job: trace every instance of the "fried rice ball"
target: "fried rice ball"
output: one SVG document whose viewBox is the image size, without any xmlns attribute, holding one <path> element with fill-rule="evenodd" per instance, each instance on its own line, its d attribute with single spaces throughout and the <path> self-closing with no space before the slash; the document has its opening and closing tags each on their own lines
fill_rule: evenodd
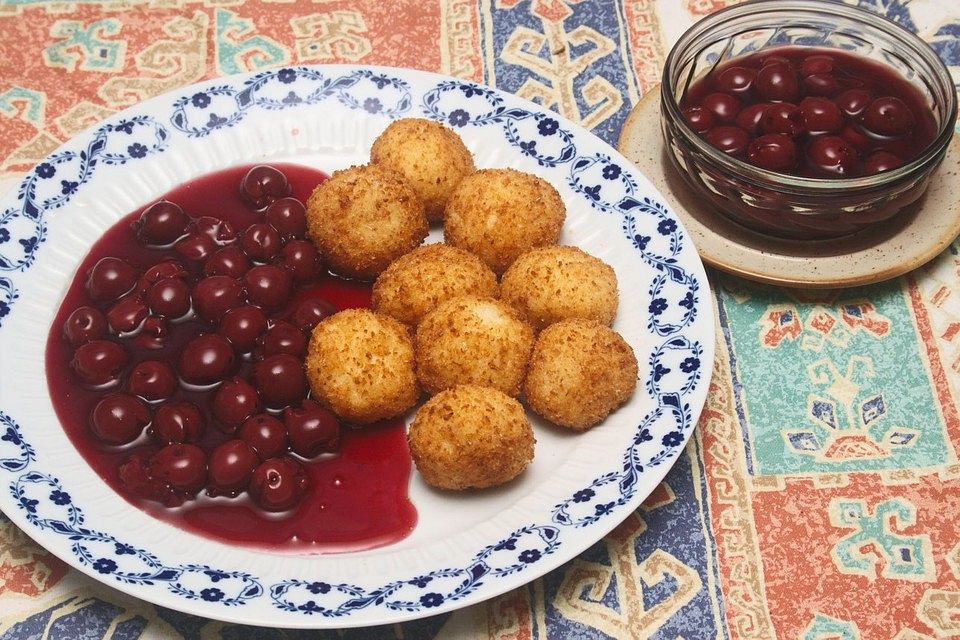
<svg viewBox="0 0 960 640">
<path fill-rule="evenodd" d="M 395 259 L 421 244 L 429 231 L 421 200 L 403 176 L 390 169 L 374 165 L 362 165 L 334 172 L 331 177 L 317 186 L 307 201 L 308 234 L 325 260 L 340 275 L 372 280 Z"/>
<path fill-rule="evenodd" d="M 418 327 L 415 335 L 416 367 L 418 380 L 430 395 L 461 384 L 473 384 L 492 387 L 514 397 L 518 395 L 528 364 L 534 340 L 534 331 L 516 310 L 499 300 L 474 296 L 460 296 L 444 302 L 424 317 Z"/>
<path fill-rule="evenodd" d="M 420 247 L 394 261 L 377 279 L 373 285 L 372 298 L 373 309 L 391 316 L 412 326 L 416 326 L 426 314 L 442 302 L 456 296 L 468 294 L 483 297 L 499 297 L 499 287 L 496 276 L 483 261 L 469 252 L 440 243 Z"/>
<path fill-rule="evenodd" d="M 616 274 L 608 264 L 574 246 L 549 246 L 532 249 L 521 255 L 504 274 L 501 281 L 501 297 L 526 315 L 529 322 L 538 331 L 560 320 L 578 318 L 593 320 L 605 325 L 612 324 L 618 307 L 618 291 Z"/>
<path fill-rule="evenodd" d="M 352 309 L 339 312 L 322 320 L 313 330 L 305 360 L 306 372 L 315 398 L 347 422 L 362 424 L 369 423 L 403 414 L 415 404 L 421 393 L 415 377 L 413 344 L 408 329 L 393 318 L 364 309 Z"/>
<path fill-rule="evenodd" d="M 612 411 L 627 401 L 632 395 L 637 385 L 638 363 L 631 347 L 620 335 L 605 325 L 588 320 L 574 319 L 552 324 L 540 333 L 535 345 L 524 387 L 527 403 L 534 412 L 560 426 L 582 431 L 599 423 Z"/>
<path fill-rule="evenodd" d="M 409 448 L 416 467 L 426 483 L 437 488 L 458 490 L 487 488 L 508 482 L 524 471 L 533 458 L 535 441 L 533 431 L 520 402 L 495 389 L 472 385 L 462 385 L 438 393 L 420 408 L 409 428 L 408 437 Z"/>
<path fill-rule="evenodd" d="M 565 207 L 556 188 L 537 176 L 512 169 L 485 169 L 476 172 L 463 179 L 448 201 L 445 213 L 444 236 L 446 242 L 474 253 L 486 262 L 496 274 L 502 274 L 520 254 L 535 247 L 555 244 L 558 240 L 566 215 Z"/>
<path fill-rule="evenodd" d="M 473 156 L 456 132 L 433 120 L 414 118 L 395 120 L 375 140 L 371 149 L 371 162 L 394 170 L 403 174 L 422 200 L 428 221 L 442 221 L 445 206 L 453 190 L 464 177 L 475 170 Z"/>
</svg>

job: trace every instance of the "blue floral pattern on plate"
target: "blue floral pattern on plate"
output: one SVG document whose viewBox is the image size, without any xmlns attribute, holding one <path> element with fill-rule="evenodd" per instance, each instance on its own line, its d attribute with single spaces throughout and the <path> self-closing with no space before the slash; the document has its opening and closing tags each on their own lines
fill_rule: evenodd
<svg viewBox="0 0 960 640">
<path fill-rule="evenodd" d="M 15 204 L 5 208 L 0 219 L 0 315 L 0 326 L 21 297 L 16 274 L 28 270 L 45 244 L 48 214 L 70 202 L 92 179 L 99 164 L 127 164 L 164 153 L 174 135 L 197 140 L 240 125 L 254 110 L 280 111 L 333 101 L 346 108 L 376 117 L 426 116 L 459 130 L 476 126 L 499 136 L 520 155 L 565 177 L 568 186 L 597 215 L 618 217 L 623 235 L 654 275 L 648 283 L 647 331 L 659 341 L 650 351 L 643 386 L 653 403 L 616 465 L 547 510 L 544 521 L 532 522 L 480 549 L 462 566 L 441 568 L 370 587 L 342 582 L 293 578 L 270 581 L 256 575 L 194 563 L 177 563 L 85 523 L 84 512 L 53 472 L 55 464 L 38 456 L 22 427 L 12 417 L 0 412 L 0 470 L 9 476 L 8 495 L 28 528 L 67 537 L 73 563 L 109 583 L 161 588 L 181 599 L 214 607 L 241 607 L 252 601 L 268 597 L 276 611 L 298 617 L 331 619 L 345 625 L 358 610 L 377 608 L 413 615 L 428 615 L 460 602 L 508 575 L 540 575 L 565 543 L 565 531 L 600 525 L 598 536 L 624 517 L 623 506 L 638 504 L 638 483 L 644 474 L 662 476 L 689 436 L 704 396 L 704 364 L 712 350 L 712 325 L 703 271 L 675 217 L 649 189 L 642 187 L 625 160 L 612 152 L 580 151 L 578 141 L 584 137 L 556 115 L 476 84 L 422 74 L 436 82 L 418 95 L 401 71 L 353 67 L 296 67 L 219 80 L 183 90 L 172 99 L 165 122 L 146 115 L 120 116 L 39 163 L 20 183 Z"/>
</svg>

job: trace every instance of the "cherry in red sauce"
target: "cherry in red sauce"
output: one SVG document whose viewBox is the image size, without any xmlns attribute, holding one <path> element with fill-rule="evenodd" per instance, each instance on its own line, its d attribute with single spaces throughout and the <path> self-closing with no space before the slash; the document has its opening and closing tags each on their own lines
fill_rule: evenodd
<svg viewBox="0 0 960 640">
<path fill-rule="evenodd" d="M 131 290 L 137 282 L 138 275 L 135 269 L 128 263 L 118 258 L 108 256 L 101 259 L 90 269 L 86 285 L 88 294 L 93 301 L 106 301 L 115 300 Z"/>
<path fill-rule="evenodd" d="M 191 295 L 190 288 L 184 278 L 178 277 L 167 277 L 152 285 L 146 294 L 146 302 L 154 314 L 170 318 L 180 318 L 191 310 Z"/>
<path fill-rule="evenodd" d="M 64 335 L 72 346 L 78 346 L 87 342 L 104 337 L 108 329 L 107 320 L 103 313 L 95 307 L 87 306 L 81 306 L 74 310 L 67 318 L 63 326 Z"/>
<path fill-rule="evenodd" d="M 255 223 L 247 228 L 241 237 L 240 247 L 247 256 L 256 262 L 267 262 L 279 252 L 281 245 L 280 233 L 269 223 Z"/>
<path fill-rule="evenodd" d="M 309 459 L 323 453 L 335 451 L 339 443 L 340 433 L 340 423 L 335 415 L 315 402 L 307 400 L 299 407 L 289 407 L 283 411 L 283 421 L 287 431 L 292 451 L 302 457 Z"/>
<path fill-rule="evenodd" d="M 225 313 L 246 303 L 243 286 L 237 279 L 222 275 L 216 275 L 203 278 L 194 287 L 192 294 L 193 305 L 198 317 L 213 323 L 219 322 Z"/>
<path fill-rule="evenodd" d="M 145 208 L 134 225 L 137 236 L 144 244 L 161 246 L 173 243 L 184 234 L 190 222 L 190 218 L 179 205 L 165 200 L 161 200 Z"/>
<path fill-rule="evenodd" d="M 788 171 L 796 165 L 796 146 L 791 138 L 783 134 L 767 134 L 753 140 L 748 149 L 748 158 L 751 163 L 757 166 L 774 171 Z"/>
<path fill-rule="evenodd" d="M 934 115 L 919 90 L 890 67 L 842 50 L 818 47 L 787 46 L 730 60 L 692 84 L 679 104 L 687 122 L 715 148 L 765 169 L 792 175 L 827 178 L 855 177 L 888 171 L 919 157 L 934 139 L 937 130 Z M 793 138 L 795 161 L 788 162 L 789 152 L 772 150 L 789 147 L 781 141 L 771 146 L 769 134 L 782 134 Z"/>
<path fill-rule="evenodd" d="M 260 411 L 260 400 L 258 392 L 251 384 L 240 378 L 225 381 L 216 391 L 213 400 L 213 414 L 224 431 L 234 432 L 249 418 Z"/>
<path fill-rule="evenodd" d="M 306 491 L 309 485 L 309 479 L 301 464 L 290 457 L 271 458 L 258 465 L 251 477 L 248 488 L 252 496 L 262 509 L 274 512 L 285 511 L 295 506 Z"/>
<path fill-rule="evenodd" d="M 103 442 L 114 445 L 126 444 L 136 440 L 151 421 L 150 411 L 141 400 L 132 395 L 120 393 L 116 393 L 105 396 L 94 408 L 90 417 L 90 426 L 93 434 Z"/>
<path fill-rule="evenodd" d="M 274 167 L 265 165 L 259 165 L 251 168 L 243 177 L 240 183 L 240 195 L 245 201 L 256 209 L 263 209 L 275 200 L 286 197 L 290 192 L 290 187 L 286 176 Z"/>
<path fill-rule="evenodd" d="M 215 449 L 210 456 L 208 463 L 208 474 L 214 493 L 221 495 L 234 496 L 245 490 L 249 484 L 254 471 L 261 462 L 256 453 L 247 443 L 240 439 L 235 439 L 224 442 Z"/>
<path fill-rule="evenodd" d="M 250 301 L 267 309 L 273 310 L 279 307 L 289 298 L 293 286 L 292 278 L 289 272 L 273 265 L 259 265 L 250 269 L 244 276 L 243 282 Z"/>
<path fill-rule="evenodd" d="M 178 385 L 176 374 L 167 362 L 155 360 L 144 360 L 135 365 L 128 378 L 128 391 L 148 401 L 158 401 L 171 397 L 176 390 Z"/>
<path fill-rule="evenodd" d="M 193 181 L 164 196 L 166 201 L 178 204 L 191 220 L 171 247 L 136 235 L 143 206 L 109 230 L 78 267 L 78 278 L 69 289 L 48 337 L 47 366 L 51 397 L 64 429 L 87 462 L 123 498 L 156 517 L 193 532 L 235 544 L 297 553 L 362 549 L 394 542 L 411 532 L 416 514 L 406 495 L 410 466 L 403 424 L 400 420 L 360 428 L 338 427 L 339 445 L 332 443 L 333 424 L 314 417 L 284 424 L 283 410 L 299 411 L 312 405 L 306 384 L 296 398 L 276 399 L 275 414 L 263 412 L 250 416 L 232 433 L 214 413 L 214 398 L 235 377 L 253 385 L 255 367 L 261 360 L 286 353 L 300 362 L 308 336 L 294 322 L 309 326 L 324 312 L 370 306 L 370 284 L 343 280 L 323 272 L 314 248 L 306 239 L 301 203 L 323 177 L 318 171 L 284 166 L 294 200 L 279 200 L 259 213 L 240 197 L 239 184 L 248 168 L 231 169 Z M 154 309 L 148 292 L 166 278 L 182 281 L 190 293 L 205 276 L 224 276 L 242 281 L 254 262 L 241 248 L 240 239 L 251 224 L 274 224 L 282 241 L 279 251 L 263 267 L 276 268 L 289 287 L 283 300 L 250 299 L 210 322 L 185 307 Z M 256 466 L 276 458 L 295 461 L 298 469 L 280 465 L 295 482 L 273 486 L 269 477 L 252 489 L 253 471 L 245 486 L 221 464 L 244 476 L 246 463 L 218 463 L 212 454 L 230 440 L 242 440 L 256 456 Z M 92 300 L 86 289 L 86 274 L 103 257 L 120 259 L 134 270 L 133 286 L 111 299 Z M 215 351 L 233 363 L 202 382 L 180 370 L 180 355 L 188 344 L 204 334 L 222 338 Z M 150 313 L 132 333 L 117 333 L 106 324 L 108 311 L 127 296 L 138 297 Z M 112 425 L 101 419 L 97 425 L 110 441 L 98 438 L 91 423 L 95 407 L 109 395 L 126 398 L 109 402 L 102 409 L 125 409 Z M 162 362 L 176 374 L 175 388 L 166 398 L 169 376 L 139 373 L 145 362 Z M 170 449 L 158 456 L 169 445 L 191 445 L 199 449 Z M 234 443 L 237 461 L 250 458 Z M 75 357 L 80 346 L 97 344 Z M 296 445 L 288 437 L 288 427 L 296 433 Z M 196 250 L 192 254 L 184 248 L 192 242 Z M 303 458 L 325 448 L 336 448 Z"/>
<path fill-rule="evenodd" d="M 301 360 L 293 355 L 285 354 L 277 354 L 265 358 L 254 365 L 253 370 L 252 381 L 258 391 L 265 406 L 272 409 L 281 409 L 300 402 L 306 396 L 308 385 Z"/>
<path fill-rule="evenodd" d="M 184 346 L 179 356 L 177 368 L 181 378 L 188 384 L 203 386 L 215 384 L 221 381 L 234 370 L 235 356 L 231 345 L 225 338 L 216 333 L 207 333 L 195 337 Z"/>
</svg>

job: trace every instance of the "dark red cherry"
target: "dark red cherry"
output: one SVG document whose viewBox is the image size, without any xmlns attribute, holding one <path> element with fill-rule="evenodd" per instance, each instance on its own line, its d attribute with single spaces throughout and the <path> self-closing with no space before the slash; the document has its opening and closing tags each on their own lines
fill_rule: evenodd
<svg viewBox="0 0 960 640">
<path fill-rule="evenodd" d="M 137 364 L 131 371 L 128 378 L 127 387 L 130 392 L 148 401 L 154 401 L 163 400 L 170 397 L 178 387 L 177 377 L 171 366 L 165 362 L 156 360 L 146 360 Z"/>
<path fill-rule="evenodd" d="M 105 257 L 98 261 L 89 271 L 86 283 L 86 290 L 91 299 L 98 301 L 107 301 L 116 300 L 128 292 L 136 285 L 138 276 L 136 270 L 126 261 L 113 257 Z"/>
<path fill-rule="evenodd" d="M 256 389 L 243 379 L 236 378 L 224 381 L 217 390 L 213 399 L 213 414 L 221 426 L 223 431 L 233 433 L 249 418 L 260 411 L 259 397 Z"/>
<path fill-rule="evenodd" d="M 825 136 L 814 139 L 810 144 L 807 150 L 807 156 L 812 166 L 825 176 L 838 177 L 850 177 L 856 175 L 859 169 L 859 155 L 856 149 L 842 138 L 837 136 Z"/>
<path fill-rule="evenodd" d="M 307 224 L 304 204 L 295 198 L 288 197 L 276 200 L 269 205 L 264 214 L 266 222 L 275 228 L 283 240 L 298 239 L 304 238 L 306 234 Z"/>
<path fill-rule="evenodd" d="M 203 450 L 194 444 L 176 443 L 166 445 L 151 457 L 148 464 L 148 471 L 150 476 L 165 483 L 177 491 L 189 494 L 195 494 L 205 486 L 207 479 L 207 464 L 206 455 Z"/>
<path fill-rule="evenodd" d="M 711 145 L 728 154 L 736 156 L 743 154 L 750 140 L 749 134 L 741 128 L 733 126 L 720 126 L 712 129 L 706 134 L 705 138 Z"/>
<path fill-rule="evenodd" d="M 241 197 L 256 210 L 262 210 L 275 200 L 286 197 L 290 194 L 290 188 L 285 175 L 277 169 L 268 165 L 259 165 L 250 169 L 241 180 L 240 187 Z"/>
<path fill-rule="evenodd" d="M 277 254 L 281 247 L 281 240 L 278 231 L 268 223 L 255 223 L 246 228 L 240 240 L 240 246 L 249 258 L 256 262 L 262 263 L 267 262 Z"/>
<path fill-rule="evenodd" d="M 101 338 L 106 335 L 108 328 L 107 319 L 101 311 L 91 306 L 81 306 L 74 310 L 67 318 L 63 326 L 64 335 L 71 345 L 75 347 L 90 341 Z"/>
<path fill-rule="evenodd" d="M 183 279 L 175 277 L 162 279 L 154 284 L 146 294 L 146 301 L 153 313 L 160 316 L 175 319 L 183 316 L 191 310 L 191 296 L 189 284 Z"/>
<path fill-rule="evenodd" d="M 137 497 L 158 502 L 169 508 L 174 508 L 183 505 L 184 498 L 176 493 L 169 485 L 155 478 L 151 477 L 148 469 L 149 465 L 149 457 L 146 453 L 138 451 L 132 455 L 118 467 L 118 479 L 126 491 Z"/>
<path fill-rule="evenodd" d="M 683 110 L 683 115 L 690 126 L 698 133 L 703 134 L 713 127 L 714 123 L 714 118 L 712 112 L 700 106 L 694 106 Z"/>
<path fill-rule="evenodd" d="M 808 95 L 819 96 L 831 96 L 835 95 L 840 91 L 842 87 L 839 80 L 835 76 L 828 74 L 815 74 L 803 78 L 802 83 Z"/>
<path fill-rule="evenodd" d="M 288 447 L 288 438 L 286 428 L 282 422 L 276 417 L 265 412 L 254 416 L 245 421 L 237 434 L 256 451 L 261 460 L 277 457 L 286 452 Z"/>
<path fill-rule="evenodd" d="M 799 82 L 793 69 L 786 65 L 773 63 L 763 66 L 758 73 L 753 86 L 755 91 L 763 100 L 773 102 L 795 102 L 799 96 Z"/>
<path fill-rule="evenodd" d="M 340 434 L 340 423 L 335 415 L 315 402 L 306 399 L 299 408 L 289 407 L 283 411 L 283 421 L 287 431 L 291 449 L 295 453 L 305 458 L 310 459 L 322 453 L 335 451 L 338 447 Z"/>
<path fill-rule="evenodd" d="M 322 271 L 322 265 L 319 254 L 314 246 L 310 241 L 293 239 L 289 241 L 284 245 L 279 254 L 274 260 L 274 264 L 290 273 L 294 281 L 303 282 L 314 278 Z"/>
<path fill-rule="evenodd" d="M 217 247 L 222 247 L 236 241 L 237 235 L 230 222 L 211 216 L 203 216 L 195 220 L 194 225 L 197 232 L 208 237 Z"/>
<path fill-rule="evenodd" d="M 735 121 L 736 125 L 752 135 L 757 135 L 760 125 L 760 121 L 764 113 L 765 109 L 769 106 L 768 103 L 759 103 L 745 106 L 736 117 Z"/>
<path fill-rule="evenodd" d="M 834 59 L 830 56 L 819 54 L 806 57 L 801 63 L 800 70 L 801 75 L 805 77 L 807 76 L 832 73 L 834 69 Z"/>
<path fill-rule="evenodd" d="M 235 362 L 234 352 L 229 342 L 219 334 L 209 333 L 198 336 L 186 344 L 180 353 L 178 364 L 178 371 L 182 379 L 189 384 L 198 385 L 209 385 L 219 382 L 232 372 Z"/>
<path fill-rule="evenodd" d="M 268 320 L 265 312 L 259 306 L 245 305 L 230 310 L 225 313 L 220 323 L 219 331 L 233 346 L 239 353 L 246 353 L 252 350 L 256 345 L 257 340 L 267 329 Z"/>
<path fill-rule="evenodd" d="M 290 509 L 298 504 L 309 487 L 309 479 L 300 463 L 289 457 L 279 457 L 266 460 L 256 467 L 248 486 L 248 490 L 252 497 L 263 510 L 274 512 L 285 511 Z"/>
<path fill-rule="evenodd" d="M 307 345 L 307 338 L 302 330 L 289 322 L 279 321 L 272 325 L 262 336 L 260 354 L 265 357 L 281 354 L 286 354 L 301 358 L 306 353 Z"/>
<path fill-rule="evenodd" d="M 100 440 L 109 444 L 121 445 L 129 443 L 137 439 L 144 429 L 150 424 L 151 418 L 149 409 L 145 403 L 137 397 L 123 393 L 117 393 L 108 395 L 99 401 L 92 411 L 90 418 L 90 427 L 92 431 Z"/>
<path fill-rule="evenodd" d="M 226 276 L 206 276 L 196 284 L 192 293 L 193 308 L 199 317 L 210 322 L 219 322 L 226 312 L 242 305 L 246 302 L 242 285 L 239 280 Z"/>
<path fill-rule="evenodd" d="M 859 117 L 874 99 L 872 95 L 868 90 L 857 88 L 846 90 L 835 99 L 835 103 L 842 113 L 851 118 Z"/>
<path fill-rule="evenodd" d="M 124 348 L 118 344 L 107 340 L 98 339 L 85 343 L 76 349 L 70 365 L 73 370 L 84 383 L 96 386 L 104 385 L 117 381 L 128 361 L 129 357 Z"/>
<path fill-rule="evenodd" d="M 129 295 L 116 302 L 108 311 L 106 315 L 109 326 L 114 333 L 121 334 L 128 334 L 138 329 L 149 314 L 148 309 L 139 296 Z"/>
<path fill-rule="evenodd" d="M 261 400 L 266 407 L 273 409 L 278 409 L 297 404 L 304 398 L 308 390 L 307 380 L 300 359 L 287 353 L 270 356 L 255 364 L 253 370 L 253 383 L 259 392 Z"/>
<path fill-rule="evenodd" d="M 840 132 L 840 137 L 859 151 L 864 153 L 873 145 L 873 141 L 861 130 L 859 126 L 853 125 L 848 125 Z"/>
<path fill-rule="evenodd" d="M 783 134 L 767 134 L 757 138 L 751 142 L 748 148 L 747 156 L 750 163 L 767 170 L 785 172 L 795 167 L 797 157 L 796 146 L 791 138 Z"/>
<path fill-rule="evenodd" d="M 166 246 L 174 242 L 184 234 L 190 222 L 190 218 L 179 205 L 165 200 L 161 200 L 144 209 L 134 226 L 138 239 L 146 245 L 157 246 Z"/>
<path fill-rule="evenodd" d="M 149 290 L 158 282 L 165 279 L 170 278 L 186 280 L 190 275 L 180 263 L 171 260 L 167 260 L 156 264 L 146 270 L 139 280 L 137 286 L 137 292 L 141 295 L 146 295 Z"/>
<path fill-rule="evenodd" d="M 753 69 L 740 66 L 731 66 L 723 70 L 717 77 L 714 85 L 719 91 L 731 94 L 737 96 L 741 96 L 748 93 L 758 73 Z"/>
<path fill-rule="evenodd" d="M 797 108 L 801 122 L 805 130 L 810 133 L 831 133 L 839 131 L 844 123 L 844 118 L 839 108 L 829 99 L 822 97 L 807 97 L 800 102 Z"/>
<path fill-rule="evenodd" d="M 199 441 L 204 433 L 206 424 L 202 413 L 195 404 L 185 401 L 169 401 L 161 404 L 156 410 L 150 434 L 158 441 L 162 443 L 186 443 Z"/>
<path fill-rule="evenodd" d="M 250 302 L 264 307 L 269 310 L 277 308 L 286 303 L 292 288 L 292 278 L 289 272 L 273 265 L 261 265 L 251 268 L 244 276 L 244 282 Z"/>
<path fill-rule="evenodd" d="M 164 318 L 156 316 L 148 316 L 144 321 L 140 331 L 133 339 L 134 343 L 138 346 L 145 349 L 154 350 L 163 348 L 166 338 L 169 336 L 170 330 L 168 321 Z"/>
<path fill-rule="evenodd" d="M 862 114 L 862 121 L 865 127 L 872 132 L 884 136 L 899 136 L 908 133 L 913 127 L 915 118 L 911 110 L 901 99 L 890 96 L 874 99 Z"/>
<path fill-rule="evenodd" d="M 207 235 L 194 231 L 186 235 L 175 243 L 174 248 L 177 253 L 184 258 L 191 261 L 200 261 L 205 259 L 212 254 L 216 247 L 213 241 Z"/>
<path fill-rule="evenodd" d="M 212 494 L 234 496 L 247 488 L 254 471 L 260 462 L 257 455 L 245 441 L 238 439 L 223 442 L 211 453 L 208 463 L 208 476 Z"/>
<path fill-rule="evenodd" d="M 250 263 L 248 257 L 240 247 L 236 246 L 228 246 L 218 250 L 209 257 L 204 265 L 204 275 L 209 276 L 219 275 L 239 279 L 250 269 Z"/>
<path fill-rule="evenodd" d="M 871 175 L 892 170 L 902 165 L 903 163 L 902 159 L 894 154 L 886 151 L 881 150 L 875 152 L 866 158 L 863 169 L 865 175 Z"/>
<path fill-rule="evenodd" d="M 302 330 L 307 333 L 311 332 L 316 325 L 322 320 L 337 312 L 337 310 L 332 304 L 325 300 L 316 298 L 309 298 L 300 303 L 295 310 L 291 318 L 294 324 Z"/>
<path fill-rule="evenodd" d="M 803 129 L 800 120 L 800 115 L 795 105 L 788 103 L 778 103 L 769 105 L 764 111 L 760 119 L 760 131 L 767 134 L 776 133 L 781 133 L 791 137 L 795 137 L 801 133 Z"/>
<path fill-rule="evenodd" d="M 701 106 L 712 114 L 716 122 L 723 123 L 732 123 L 742 107 L 741 101 L 737 98 L 724 93 L 713 93 L 706 96 L 701 102 Z"/>
</svg>

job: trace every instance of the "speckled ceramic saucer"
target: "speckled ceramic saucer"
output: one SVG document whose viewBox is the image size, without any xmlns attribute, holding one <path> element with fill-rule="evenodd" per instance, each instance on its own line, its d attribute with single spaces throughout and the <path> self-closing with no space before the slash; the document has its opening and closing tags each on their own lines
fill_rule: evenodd
<svg viewBox="0 0 960 640">
<path fill-rule="evenodd" d="M 940 168 L 934 176 L 924 197 L 899 215 L 893 223 L 840 239 L 825 241 L 791 241 L 767 237 L 735 224 L 698 199 L 671 167 L 666 156 L 660 125 L 660 90 L 654 86 L 630 113 L 623 127 L 618 144 L 619 150 L 636 164 L 666 199 L 691 235 L 702 259 L 715 268 L 750 279 L 779 285 L 809 288 L 837 288 L 868 284 L 896 277 L 921 266 L 944 250 L 960 232 L 960 141 L 955 137 Z"/>
</svg>

